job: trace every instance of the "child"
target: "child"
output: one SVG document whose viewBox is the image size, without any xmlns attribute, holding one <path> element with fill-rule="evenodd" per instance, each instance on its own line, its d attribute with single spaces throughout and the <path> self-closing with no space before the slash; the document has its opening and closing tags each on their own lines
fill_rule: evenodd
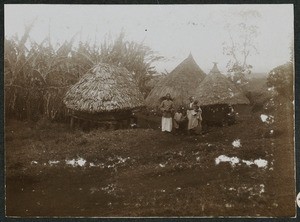
<svg viewBox="0 0 300 222">
<path fill-rule="evenodd" d="M 174 127 L 177 132 L 179 132 L 177 131 L 184 128 L 184 126 L 183 126 L 186 121 L 186 113 L 184 107 L 180 107 L 180 109 L 179 107 L 174 115 Z"/>
</svg>

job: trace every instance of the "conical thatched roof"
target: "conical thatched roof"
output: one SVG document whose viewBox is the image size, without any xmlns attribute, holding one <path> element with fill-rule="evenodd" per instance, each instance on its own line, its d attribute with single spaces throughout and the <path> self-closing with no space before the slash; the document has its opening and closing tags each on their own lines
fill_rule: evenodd
<svg viewBox="0 0 300 222">
<path fill-rule="evenodd" d="M 194 59 L 191 53 L 187 58 L 176 67 L 173 71 L 160 81 L 157 84 L 151 91 L 146 99 L 146 105 L 153 107 L 159 105 L 160 99 L 168 93 L 170 93 L 174 101 L 175 106 L 181 105 L 187 103 L 189 97 L 194 95 L 195 90 L 200 83 L 205 77 L 206 75 L 197 64 Z"/>
<path fill-rule="evenodd" d="M 216 62 L 210 72 L 201 83 L 196 90 L 196 97 L 199 101 L 201 105 L 225 104 L 249 104 L 249 101 L 240 89 L 237 88 L 231 81 L 226 78 L 226 76 L 222 75 L 218 68 Z"/>
<path fill-rule="evenodd" d="M 116 111 L 133 109 L 134 108 L 144 106 L 144 100 L 142 95 L 138 88 L 138 87 L 131 74 L 127 69 L 109 65 L 107 64 L 99 64 L 95 66 L 74 85 L 68 90 L 64 98 L 64 102 L 67 108 L 78 111 L 94 113 L 97 112 Z"/>
</svg>

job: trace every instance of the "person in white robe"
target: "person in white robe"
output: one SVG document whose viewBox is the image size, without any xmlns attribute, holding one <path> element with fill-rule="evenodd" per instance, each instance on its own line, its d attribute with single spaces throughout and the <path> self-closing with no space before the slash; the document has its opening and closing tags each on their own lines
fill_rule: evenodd
<svg viewBox="0 0 300 222">
<path fill-rule="evenodd" d="M 174 107 L 173 102 L 171 99 L 171 95 L 168 93 L 165 98 L 162 102 L 160 106 L 160 110 L 162 111 L 162 124 L 161 126 L 162 132 L 171 132 L 172 130 L 172 114 L 174 111 Z"/>
<path fill-rule="evenodd" d="M 194 109 L 194 103 L 195 99 L 194 96 L 192 96 L 189 98 L 189 102 L 187 106 L 187 112 L 188 126 L 188 130 L 189 130 L 191 125 L 193 124 L 191 123 L 192 117 L 192 113 Z"/>
</svg>

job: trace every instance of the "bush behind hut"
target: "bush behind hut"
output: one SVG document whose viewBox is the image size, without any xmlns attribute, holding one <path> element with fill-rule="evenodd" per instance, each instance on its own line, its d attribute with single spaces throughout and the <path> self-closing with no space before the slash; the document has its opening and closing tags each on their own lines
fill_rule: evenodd
<svg viewBox="0 0 300 222">
<path fill-rule="evenodd" d="M 40 44 L 32 40 L 29 35 L 34 23 L 25 26 L 25 31 L 22 37 L 15 36 L 10 38 L 5 37 L 4 44 L 4 76 L 5 98 L 5 113 L 6 117 L 12 117 L 20 119 L 27 119 L 35 121 L 44 116 L 52 120 L 63 120 L 66 116 L 66 110 L 62 100 L 69 87 L 75 83 L 90 69 L 96 64 L 103 62 L 125 67 L 133 73 L 141 91 L 146 95 L 150 90 L 146 83 L 152 78 L 152 74 L 156 72 L 151 63 L 162 58 L 146 46 L 141 43 L 129 42 L 124 39 L 125 34 L 123 32 L 113 41 L 105 40 L 101 45 L 93 44 L 93 45 L 88 42 L 80 42 L 76 48 L 74 44 L 76 34 L 69 40 L 60 45 L 53 46 L 48 35 Z"/>
</svg>

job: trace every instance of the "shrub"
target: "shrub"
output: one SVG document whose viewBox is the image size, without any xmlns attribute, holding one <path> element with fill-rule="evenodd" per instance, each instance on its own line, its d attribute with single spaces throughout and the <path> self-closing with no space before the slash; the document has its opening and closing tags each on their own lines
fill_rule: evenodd
<svg viewBox="0 0 300 222">
<path fill-rule="evenodd" d="M 277 91 L 279 95 L 284 97 L 290 100 L 291 102 L 293 99 L 293 78 L 294 74 L 293 67 L 293 63 L 289 62 L 287 63 L 279 66 L 270 71 L 269 75 L 268 76 L 267 83 L 269 87 L 273 87 Z"/>
</svg>

